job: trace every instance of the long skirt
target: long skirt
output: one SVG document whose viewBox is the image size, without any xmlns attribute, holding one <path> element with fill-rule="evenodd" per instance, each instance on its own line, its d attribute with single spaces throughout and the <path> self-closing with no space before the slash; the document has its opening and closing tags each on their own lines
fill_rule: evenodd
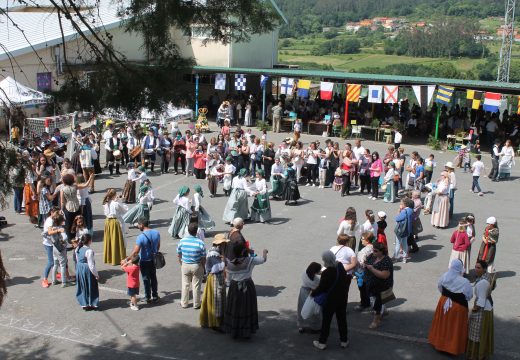
<svg viewBox="0 0 520 360">
<path fill-rule="evenodd" d="M 488 244 L 488 249 L 486 254 L 485 248 L 486 250 L 486 244 L 482 241 L 481 244 L 478 255 L 478 259 L 482 259 L 486 261 L 489 265 L 488 270 L 489 270 L 493 269 L 496 250 L 496 244 Z M 486 256 L 483 255 L 485 254 Z"/>
<path fill-rule="evenodd" d="M 272 189 L 271 190 L 270 195 L 274 197 L 281 197 L 283 192 L 283 184 L 279 175 L 275 175 L 277 176 L 273 176 L 271 180 Z"/>
<path fill-rule="evenodd" d="M 465 307 L 453 301 L 450 309 L 445 314 L 444 309 L 444 305 L 448 298 L 444 296 L 440 296 L 430 329 L 428 338 L 429 342 L 436 350 L 449 353 L 453 355 L 464 354 L 466 347 L 466 342 L 468 334 L 468 308 Z"/>
<path fill-rule="evenodd" d="M 25 184 L 24 188 L 25 208 L 26 215 L 30 218 L 32 223 L 36 223 L 39 213 L 39 201 L 37 200 L 37 196 L 31 191 L 31 187 L 29 184 Z M 36 196 L 36 200 L 32 200 L 32 196 Z"/>
<path fill-rule="evenodd" d="M 199 228 L 200 228 L 206 231 L 210 230 L 215 227 L 215 223 L 207 211 L 201 206 L 199 208 L 198 216 L 198 220 Z"/>
<path fill-rule="evenodd" d="M 99 159 L 100 158 L 93 160 L 94 168 L 94 173 L 97 174 L 103 173 L 102 172 L 102 170 Z"/>
<path fill-rule="evenodd" d="M 223 324 L 224 314 L 225 310 L 226 290 L 225 281 L 223 272 L 214 274 L 212 273 L 208 274 L 203 294 L 202 302 L 199 319 L 201 327 L 220 328 Z"/>
<path fill-rule="evenodd" d="M 137 204 L 137 205 L 125 213 L 122 218 L 123 218 L 124 223 L 130 224 L 134 224 L 137 223 L 138 219 L 142 217 L 148 220 L 150 216 L 149 209 L 147 204 Z"/>
<path fill-rule="evenodd" d="M 98 281 L 91 272 L 89 268 L 87 263 L 78 262 L 76 266 L 76 297 L 79 304 L 83 307 L 91 306 L 96 307 L 99 305 L 99 296 Z"/>
<path fill-rule="evenodd" d="M 86 198 L 85 205 L 82 206 L 82 211 L 81 213 L 84 218 L 86 228 L 88 229 L 90 234 L 92 234 L 93 230 L 93 219 L 91 202 L 90 198 Z"/>
<path fill-rule="evenodd" d="M 389 202 L 393 203 L 395 201 L 395 197 L 394 186 L 393 181 L 391 181 L 386 184 L 387 185 L 386 190 L 384 194 L 384 202 Z"/>
<path fill-rule="evenodd" d="M 450 205 L 449 201 L 449 197 L 444 195 L 442 196 L 437 195 L 434 202 L 432 212 L 431 221 L 431 225 L 443 228 L 447 227 L 449 223 L 449 209 Z"/>
<path fill-rule="evenodd" d="M 124 186 L 124 188 L 122 194 L 123 198 L 126 203 L 135 203 L 136 199 L 136 182 L 131 180 L 127 180 Z"/>
<path fill-rule="evenodd" d="M 170 226 L 167 232 L 174 238 L 181 238 L 186 232 L 189 224 L 190 214 L 185 208 L 181 206 L 177 206 L 175 213 Z"/>
<path fill-rule="evenodd" d="M 245 220 L 249 217 L 249 211 L 247 194 L 244 189 L 233 189 L 229 198 L 226 205 L 223 216 L 223 220 L 227 223 L 231 223 L 234 219 L 239 217 Z"/>
<path fill-rule="evenodd" d="M 121 225 L 118 219 L 114 218 L 108 218 L 105 220 L 104 233 L 104 254 L 103 259 L 104 263 L 109 264 L 116 265 L 120 265 L 121 260 L 126 257 L 126 252 L 122 229 Z"/>
<path fill-rule="evenodd" d="M 296 201 L 300 199 L 300 195 L 297 183 L 295 180 L 290 180 L 285 182 L 282 197 L 283 200 L 290 201 Z"/>
<path fill-rule="evenodd" d="M 231 175 L 224 175 L 223 178 L 223 190 L 227 191 L 231 189 L 232 181 L 233 176 Z"/>
<path fill-rule="evenodd" d="M 494 353 L 494 327 L 493 310 L 487 311 L 481 310 L 474 313 L 472 312 L 470 316 L 470 327 L 466 352 L 466 357 L 469 359 L 487 359 Z"/>
<path fill-rule="evenodd" d="M 258 194 L 255 199 L 251 207 L 251 220 L 258 222 L 265 222 L 271 220 L 271 211 L 269 199 L 269 194 Z"/>
<path fill-rule="evenodd" d="M 208 177 L 208 188 L 211 195 L 216 195 L 217 191 L 218 180 L 217 177 L 210 175 Z"/>
<path fill-rule="evenodd" d="M 455 259 L 460 259 L 463 263 L 464 267 L 464 271 L 467 275 L 468 274 L 470 269 L 470 260 L 469 255 L 470 251 L 466 250 L 467 251 L 462 251 L 452 250 L 450 257 L 449 265 L 450 263 L 451 265 L 451 261 Z"/>
<path fill-rule="evenodd" d="M 513 162 L 512 158 L 509 156 L 504 156 L 499 163 L 499 178 L 510 178 Z"/>
<path fill-rule="evenodd" d="M 240 289 L 237 281 L 231 281 L 228 292 L 226 303 L 226 308 L 224 322 L 226 332 L 231 334 L 233 338 L 249 338 L 259 329 L 258 320 L 257 298 L 255 285 L 251 278 L 242 281 L 242 288 Z"/>
<path fill-rule="evenodd" d="M 306 320 L 302 318 L 301 313 L 304 304 L 307 298 L 310 293 L 311 289 L 301 286 L 298 299 L 297 310 L 297 327 L 305 329 L 316 330 L 316 331 L 321 329 L 321 322 L 322 324 L 321 314 L 312 316 Z"/>
</svg>

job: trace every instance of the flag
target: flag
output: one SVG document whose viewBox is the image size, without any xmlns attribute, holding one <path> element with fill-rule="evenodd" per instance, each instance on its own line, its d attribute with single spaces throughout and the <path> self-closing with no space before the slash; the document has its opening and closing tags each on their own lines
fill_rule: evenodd
<svg viewBox="0 0 520 360">
<path fill-rule="evenodd" d="M 281 94 L 290 95 L 293 93 L 294 85 L 294 79 L 292 78 L 288 78 L 282 77 L 281 80 Z"/>
<path fill-rule="evenodd" d="M 394 104 L 398 102 L 398 86 L 393 86 L 385 85 L 387 86 L 383 86 L 384 92 L 384 103 L 387 103 Z"/>
<path fill-rule="evenodd" d="M 265 86 L 269 78 L 269 77 L 265 75 L 261 75 L 260 80 L 260 87 L 263 89 Z"/>
<path fill-rule="evenodd" d="M 498 93 L 487 92 L 485 93 L 484 102 L 484 111 L 493 113 L 498 111 L 500 106 L 500 103 L 502 95 Z"/>
<path fill-rule="evenodd" d="M 225 90 L 226 88 L 226 74 L 222 73 L 217 73 L 215 76 L 215 89 L 218 90 Z"/>
<path fill-rule="evenodd" d="M 298 83 L 298 97 L 307 98 L 309 97 L 310 87 L 311 81 L 309 80 L 299 80 Z"/>
<path fill-rule="evenodd" d="M 320 96 L 321 100 L 332 100 L 334 83 L 328 82 L 321 82 L 320 89 Z"/>
<path fill-rule="evenodd" d="M 367 102 L 372 103 L 381 103 L 383 95 L 383 86 L 377 85 L 369 85 L 368 98 Z"/>
<path fill-rule="evenodd" d="M 415 95 L 419 104 L 422 109 L 427 109 L 433 97 L 434 92 L 436 87 L 435 85 L 428 85 L 424 86 L 414 85 L 412 87 Z"/>
<path fill-rule="evenodd" d="M 347 87 L 347 91 L 346 100 L 349 102 L 358 102 L 360 97 L 362 85 L 356 84 L 348 84 Z"/>
<path fill-rule="evenodd" d="M 246 78 L 244 74 L 235 74 L 235 89 L 238 91 L 245 91 L 246 89 Z"/>
<path fill-rule="evenodd" d="M 478 110 L 481 104 L 482 99 L 483 95 L 483 92 L 479 91 L 471 90 L 467 90 L 467 107 L 476 110 Z"/>
<path fill-rule="evenodd" d="M 438 87 L 436 101 L 438 103 L 448 105 L 450 102 L 453 95 L 454 89 L 454 87 L 439 85 Z"/>
<path fill-rule="evenodd" d="M 520 96 L 518 96 L 518 103 L 517 110 L 517 114 L 520 115 Z"/>
</svg>

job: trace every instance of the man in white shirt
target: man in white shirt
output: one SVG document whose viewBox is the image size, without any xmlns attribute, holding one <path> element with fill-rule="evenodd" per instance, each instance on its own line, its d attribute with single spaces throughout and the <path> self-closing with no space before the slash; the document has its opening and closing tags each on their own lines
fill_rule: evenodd
<svg viewBox="0 0 520 360">
<path fill-rule="evenodd" d="M 354 147 L 352 149 L 353 154 L 354 154 L 356 160 L 360 161 L 363 157 L 365 152 L 365 148 L 361 145 L 361 140 L 357 139 L 354 143 Z M 356 187 L 358 186 L 359 176 L 359 163 L 355 164 L 355 168 L 354 175 L 355 173 L 354 180 L 354 186 Z"/>
<path fill-rule="evenodd" d="M 396 129 L 394 133 L 394 149 L 397 150 L 398 150 L 402 141 L 402 134 Z"/>
<path fill-rule="evenodd" d="M 110 124 L 103 134 L 103 139 L 105 142 L 106 155 L 105 158 L 106 159 L 105 168 L 108 168 L 109 162 L 108 160 L 109 156 L 109 149 L 106 148 L 107 145 L 106 145 L 110 140 L 112 137 L 112 133 L 114 128 L 114 124 Z"/>
<path fill-rule="evenodd" d="M 492 166 L 492 168 L 488 176 L 492 181 L 500 181 L 498 180 L 499 170 L 498 172 L 499 167 L 500 147 L 499 149 L 500 144 L 500 140 L 496 139 L 495 143 L 491 152 Z"/>
<path fill-rule="evenodd" d="M 485 167 L 483 162 L 481 160 L 481 155 L 476 155 L 476 160 L 472 165 L 471 169 L 472 171 L 473 181 L 471 189 L 471 192 L 475 192 L 475 187 L 478 191 L 478 195 L 483 197 L 483 193 L 480 187 L 479 182 L 479 178 L 484 171 Z"/>
</svg>

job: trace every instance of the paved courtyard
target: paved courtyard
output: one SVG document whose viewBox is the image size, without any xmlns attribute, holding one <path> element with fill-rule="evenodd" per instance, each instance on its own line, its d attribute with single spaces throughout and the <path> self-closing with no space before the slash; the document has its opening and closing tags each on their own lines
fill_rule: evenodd
<svg viewBox="0 0 520 360">
<path fill-rule="evenodd" d="M 249 359 L 338 359 L 347 357 L 369 359 L 430 359 L 449 358 L 434 351 L 427 343 L 426 339 L 438 298 L 437 281 L 440 275 L 447 270 L 451 247 L 449 240 L 458 218 L 470 212 L 476 216 L 476 228 L 480 238 L 486 218 L 492 215 L 498 219 L 500 231 L 496 262 L 499 279 L 493 296 L 495 305 L 495 359 L 520 359 L 520 350 L 516 333 L 520 324 L 518 273 L 520 250 L 514 243 L 519 207 L 520 171 L 517 165 L 510 181 L 495 183 L 486 178 L 481 179 L 484 197 L 470 193 L 471 175 L 457 170 L 458 190 L 456 194 L 454 219 L 447 230 L 434 229 L 429 222 L 430 218 L 422 216 L 424 228 L 419 244 L 421 248 L 407 264 L 396 263 L 394 291 L 398 299 L 390 304 L 390 315 L 376 332 L 367 329 L 372 315 L 356 313 L 353 308 L 359 302 L 359 293 L 353 283 L 350 289 L 348 319 L 350 347 L 343 351 L 339 346 L 339 337 L 334 323 L 327 350 L 320 352 L 311 346 L 316 335 L 298 333 L 296 325 L 296 304 L 302 272 L 311 261 L 320 261 L 321 252 L 335 244 L 337 226 L 347 207 L 355 207 L 362 222 L 365 209 L 384 210 L 389 216 L 387 235 L 392 248 L 393 218 L 398 212 L 398 203 L 388 204 L 381 201 L 372 201 L 354 191 L 351 196 L 342 198 L 330 189 L 299 187 L 303 199 L 297 207 L 286 207 L 283 202 L 271 201 L 273 220 L 270 224 L 247 223 L 243 232 L 256 250 L 269 249 L 268 262 L 254 269 L 253 279 L 257 286 L 260 326 L 258 333 L 250 341 L 234 341 L 229 336 L 200 328 L 198 324 L 198 312 L 192 308 L 181 309 L 180 300 L 181 271 L 175 253 L 177 242 L 166 233 L 174 211 L 172 201 L 180 186 L 200 183 L 207 192 L 206 181 L 171 174 L 151 177 L 157 201 L 151 213 L 152 227 L 161 231 L 161 250 L 166 252 L 167 266 L 158 272 L 160 303 L 152 305 L 141 304 L 141 311 L 133 312 L 127 306 L 126 275 L 119 269 L 102 263 L 104 215 L 101 203 L 105 187 L 116 187 L 120 192 L 127 176 L 111 177 L 104 173 L 96 179 L 97 193 L 92 195 L 95 232 L 93 248 L 96 253 L 97 267 L 103 282 L 100 286 L 100 312 L 83 312 L 75 300 L 75 287 L 41 289 L 40 279 L 46 260 L 39 231 L 30 224 L 27 217 L 15 215 L 10 208 L 1 214 L 8 218 L 9 226 L 0 231 L 0 246 L 6 267 L 12 278 L 9 283 L 8 296 L 0 312 L 0 359 L 112 359 L 119 357 L 130 359 L 200 359 L 204 358 Z M 202 203 L 218 224 L 207 237 L 206 246 L 211 244 L 212 235 L 230 229 L 221 221 L 226 200 L 219 185 L 219 196 L 211 200 L 207 195 Z M 445 162 L 453 160 L 455 153 L 434 152 L 438 165 L 434 179 Z M 431 152 L 426 146 L 405 146 L 407 155 L 416 149 L 424 158 Z M 363 145 L 373 151 L 385 152 L 386 144 L 364 141 Z M 139 230 L 130 228 L 127 237 L 130 244 L 134 243 Z M 279 143 L 286 134 L 269 134 L 268 140 Z M 303 135 L 302 141 L 306 143 L 319 137 Z M 474 263 L 479 246 L 473 245 L 472 258 Z M 483 159 L 487 167 L 491 165 L 487 153 Z"/>
</svg>

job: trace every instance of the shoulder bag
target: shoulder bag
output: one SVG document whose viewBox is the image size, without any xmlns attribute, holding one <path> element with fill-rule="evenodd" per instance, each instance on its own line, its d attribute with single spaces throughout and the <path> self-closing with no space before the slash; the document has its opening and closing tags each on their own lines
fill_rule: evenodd
<svg viewBox="0 0 520 360">
<path fill-rule="evenodd" d="M 153 262 L 156 269 L 160 269 L 164 267 L 165 265 L 165 258 L 163 253 L 159 251 L 154 253 L 154 249 L 153 244 L 149 237 L 143 232 L 143 234 L 146 238 L 147 239 L 149 244 L 150 244 L 150 250 L 152 257 L 152 262 Z"/>
<path fill-rule="evenodd" d="M 339 263 L 338 262 L 336 266 L 337 268 L 337 273 L 336 278 L 333 284 L 329 290 L 325 293 L 322 293 L 314 297 L 314 300 L 318 305 L 323 306 L 324 306 L 327 301 L 328 297 L 330 293 L 335 287 L 337 283 L 339 276 L 339 267 L 340 265 L 343 266 Z"/>
<path fill-rule="evenodd" d="M 408 214 L 405 214 L 405 219 L 401 221 L 396 223 L 394 230 L 395 235 L 400 238 L 406 237 L 408 234 Z"/>
</svg>

